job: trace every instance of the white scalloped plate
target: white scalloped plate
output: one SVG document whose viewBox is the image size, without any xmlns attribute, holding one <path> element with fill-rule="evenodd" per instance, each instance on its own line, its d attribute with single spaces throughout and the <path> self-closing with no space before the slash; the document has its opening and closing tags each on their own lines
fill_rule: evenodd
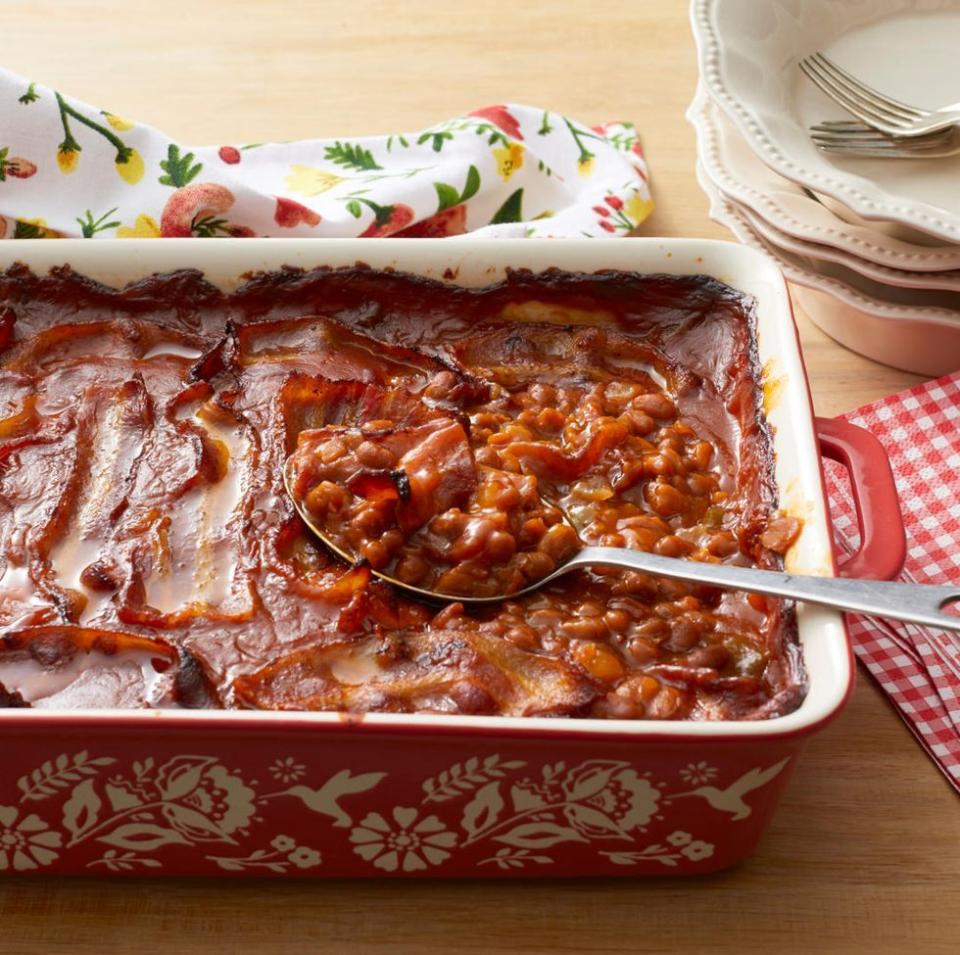
<svg viewBox="0 0 960 955">
<path fill-rule="evenodd" d="M 956 67 L 960 38 L 960 0 L 693 0 L 691 11 L 701 76 L 711 95 L 764 163 L 782 176 L 813 191 L 833 197 L 864 219 L 894 221 L 948 241 L 960 242 L 960 156 L 939 160 L 897 161 L 828 156 L 818 151 L 808 137 L 807 126 L 824 118 L 850 118 L 798 72 L 797 60 L 820 49 L 866 82 L 906 102 L 933 108 L 960 99 L 960 80 Z"/>
<path fill-rule="evenodd" d="M 909 371 L 935 377 L 960 368 L 960 314 L 943 308 L 905 306 L 866 294 L 839 279 L 818 274 L 797 257 L 774 247 L 754 231 L 739 209 L 721 194 L 699 162 L 697 168 L 698 180 L 709 198 L 711 218 L 728 228 L 742 243 L 763 252 L 776 263 L 788 280 L 794 301 L 817 326 L 845 347 L 874 360 Z"/>
<path fill-rule="evenodd" d="M 830 246 L 806 242 L 779 230 L 748 207 L 740 206 L 739 211 L 757 233 L 770 243 L 787 252 L 804 257 L 814 262 L 833 263 L 881 284 L 898 288 L 957 294 L 960 290 L 960 271 L 934 272 L 913 272 L 881 266 Z M 960 309 L 960 296 L 954 306 Z M 955 303 L 944 303 L 951 307 Z M 915 302 L 917 296 L 910 296 Z"/>
<path fill-rule="evenodd" d="M 835 249 L 862 262 L 908 272 L 935 272 L 960 270 L 960 246 L 944 244 L 918 246 L 883 233 L 872 223 L 851 224 L 839 220 L 832 210 L 808 194 L 801 186 L 782 177 L 757 158 L 734 125 L 709 97 L 702 83 L 685 115 L 696 130 L 698 157 L 708 175 L 721 192 L 740 206 L 748 208 L 780 232 L 802 241 Z"/>
</svg>

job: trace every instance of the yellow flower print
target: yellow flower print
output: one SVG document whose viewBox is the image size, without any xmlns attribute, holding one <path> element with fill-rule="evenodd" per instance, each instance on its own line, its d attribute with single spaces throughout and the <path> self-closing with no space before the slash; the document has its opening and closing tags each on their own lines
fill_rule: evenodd
<svg viewBox="0 0 960 955">
<path fill-rule="evenodd" d="M 61 172 L 64 174 L 70 174 L 74 172 L 77 166 L 79 159 L 79 149 L 67 144 L 61 144 L 57 153 L 57 162 Z"/>
<path fill-rule="evenodd" d="M 119 175 L 128 183 L 134 185 L 142 179 L 144 172 L 144 164 L 142 158 L 135 149 L 131 149 L 128 155 L 124 156 L 119 155 L 115 163 L 115 167 Z"/>
<path fill-rule="evenodd" d="M 493 155 L 497 163 L 497 172 L 504 181 L 508 181 L 512 176 L 523 164 L 525 148 L 517 143 L 512 143 L 499 149 L 493 150 Z"/>
<path fill-rule="evenodd" d="M 285 177 L 284 182 L 289 191 L 308 197 L 312 197 L 327 191 L 344 181 L 345 178 L 318 168 L 304 165 L 295 164 L 290 166 L 290 174 Z"/>
<path fill-rule="evenodd" d="M 111 127 L 118 131 L 126 131 L 131 129 L 135 126 L 134 122 L 125 119 L 104 110 L 103 114 Z"/>
<path fill-rule="evenodd" d="M 624 205 L 624 213 L 634 224 L 638 224 L 645 220 L 651 213 L 654 207 L 653 199 L 645 198 L 639 194 L 634 194 Z"/>
<path fill-rule="evenodd" d="M 159 238 L 161 233 L 157 221 L 150 216 L 145 214 L 141 214 L 137 216 L 134 227 L 121 227 L 117 229 L 115 234 L 117 238 Z"/>
<path fill-rule="evenodd" d="M 581 176 L 587 177 L 593 174 L 594 162 L 594 157 L 588 153 L 584 153 L 578 161 L 578 171 Z"/>
</svg>

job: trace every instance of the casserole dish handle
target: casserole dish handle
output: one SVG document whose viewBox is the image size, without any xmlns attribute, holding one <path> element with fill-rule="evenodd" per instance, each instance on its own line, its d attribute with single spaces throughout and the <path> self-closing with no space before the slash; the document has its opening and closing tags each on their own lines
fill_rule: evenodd
<svg viewBox="0 0 960 955">
<path fill-rule="evenodd" d="M 906 538 L 894 476 L 884 447 L 871 432 L 842 420 L 817 417 L 814 422 L 822 456 L 843 464 L 848 474 L 858 522 L 860 546 L 852 555 L 838 561 L 838 576 L 884 580 L 895 579 L 901 574 L 906 555 Z"/>
</svg>

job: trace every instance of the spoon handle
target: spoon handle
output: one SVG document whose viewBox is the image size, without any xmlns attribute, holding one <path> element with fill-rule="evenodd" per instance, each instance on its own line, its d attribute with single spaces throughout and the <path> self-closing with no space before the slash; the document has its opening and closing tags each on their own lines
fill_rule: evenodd
<svg viewBox="0 0 960 955">
<path fill-rule="evenodd" d="M 960 631 L 960 617 L 941 612 L 945 605 L 960 598 L 960 584 L 940 586 L 856 579 L 793 575 L 788 573 L 670 558 L 624 548 L 586 547 L 547 580 L 576 568 L 603 566 L 621 567 L 659 576 L 706 584 L 726 589 L 735 589 L 788 598 L 818 605 L 956 631 Z"/>
</svg>

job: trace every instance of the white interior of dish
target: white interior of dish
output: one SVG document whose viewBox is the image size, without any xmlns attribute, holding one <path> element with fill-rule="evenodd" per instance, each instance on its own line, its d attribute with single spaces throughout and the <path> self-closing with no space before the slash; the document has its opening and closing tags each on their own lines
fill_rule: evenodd
<svg viewBox="0 0 960 955">
<path fill-rule="evenodd" d="M 694 0 L 692 15 L 702 77 L 711 94 L 766 164 L 782 175 L 813 190 L 832 196 L 866 219 L 890 219 L 953 242 L 960 239 L 960 191 L 956 188 L 960 156 L 936 160 L 891 161 L 826 155 L 815 148 L 807 134 L 808 126 L 821 120 L 849 118 L 849 114 L 811 84 L 797 69 L 798 59 L 821 50 L 865 82 L 905 102 L 932 109 L 957 101 L 956 53 L 960 39 L 960 0 L 764 0 Z"/>
<path fill-rule="evenodd" d="M 694 239 L 632 239 L 616 242 L 573 240 L 481 240 L 466 238 L 459 240 L 198 240 L 95 242 L 81 240 L 0 242 L 0 269 L 21 261 L 40 274 L 62 264 L 115 287 L 153 273 L 185 268 L 201 269 L 209 281 L 226 290 L 238 286 L 246 273 L 283 267 L 351 266 L 359 261 L 378 268 L 394 268 L 443 280 L 448 273 L 457 284 L 475 286 L 498 281 L 510 267 L 540 271 L 551 267 L 584 272 L 609 269 L 654 273 L 710 275 L 757 299 L 757 340 L 760 363 L 776 387 L 768 388 L 767 416 L 774 435 L 775 469 L 783 509 L 804 519 L 804 530 L 786 558 L 792 572 L 828 576 L 834 569 L 809 395 L 784 279 L 768 257 L 733 243 Z M 846 635 L 840 613 L 804 605 L 798 609 L 799 635 L 809 680 L 807 697 L 795 712 L 768 721 L 712 722 L 667 721 L 663 722 L 378 714 L 365 715 L 364 724 L 498 730 L 523 729 L 540 733 L 712 737 L 767 736 L 803 729 L 828 717 L 843 701 L 852 676 Z M 256 711 L 59 711 L 31 711 L 29 720 L 140 720 L 157 723 L 225 718 L 245 723 L 274 721 L 336 725 L 344 718 L 336 713 L 291 714 Z M 25 711 L 0 711 L 0 724 L 7 714 Z"/>
</svg>

